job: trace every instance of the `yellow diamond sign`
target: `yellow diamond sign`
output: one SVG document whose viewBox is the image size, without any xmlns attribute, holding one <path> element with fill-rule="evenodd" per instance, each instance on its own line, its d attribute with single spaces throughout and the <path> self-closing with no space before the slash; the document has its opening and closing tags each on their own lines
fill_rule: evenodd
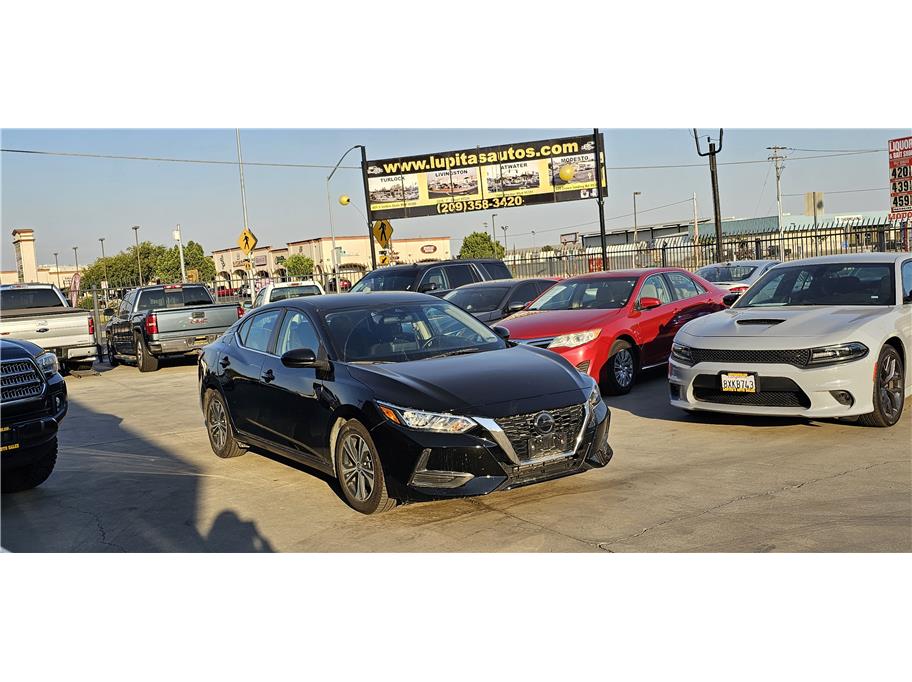
<svg viewBox="0 0 912 682">
<path fill-rule="evenodd" d="M 388 248 L 394 230 L 388 220 L 379 220 L 374 223 L 372 230 L 375 239 L 380 245 L 384 249 Z"/>
<path fill-rule="evenodd" d="M 237 242 L 239 247 L 244 251 L 245 255 L 249 255 L 254 249 L 257 243 L 257 239 L 253 233 L 247 228 L 245 228 L 240 235 Z"/>
</svg>

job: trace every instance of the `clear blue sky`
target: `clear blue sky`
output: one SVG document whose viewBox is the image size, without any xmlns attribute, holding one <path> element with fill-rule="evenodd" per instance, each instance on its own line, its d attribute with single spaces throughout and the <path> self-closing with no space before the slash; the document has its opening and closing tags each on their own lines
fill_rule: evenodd
<svg viewBox="0 0 912 682">
<path fill-rule="evenodd" d="M 3 153 L 2 158 L 2 268 L 15 268 L 9 233 L 19 227 L 35 228 L 39 263 L 53 263 L 53 251 L 60 251 L 61 264 L 73 262 L 72 246 L 79 246 L 81 265 L 100 255 L 98 237 L 105 237 L 106 252 L 113 253 L 132 243 L 131 225 L 139 224 L 141 238 L 168 244 L 174 224 L 181 223 L 186 238 L 202 242 L 207 251 L 232 245 L 243 224 L 236 166 L 54 157 Z M 584 129 L 354 130 L 265 130 L 241 130 L 245 161 L 333 164 L 351 144 L 365 144 L 372 159 L 589 133 Z M 226 160 L 236 159 L 234 130 L 2 130 L 2 148 Z M 324 169 L 270 168 L 246 166 L 249 223 L 262 244 L 281 245 L 289 241 L 329 234 Z M 701 216 L 711 216 L 711 194 L 708 167 L 610 171 L 606 216 L 632 213 L 632 191 L 642 191 L 638 201 L 641 224 L 690 217 L 689 204 L 653 211 L 647 209 L 689 198 L 696 190 Z M 909 130 L 748 130 L 726 129 L 720 162 L 765 159 L 771 144 L 824 151 L 885 148 L 887 139 L 912 134 Z M 783 194 L 886 187 L 886 153 L 874 154 L 787 162 L 783 177 Z M 608 167 L 692 163 L 698 161 L 690 131 L 683 129 L 605 130 Z M 597 230 L 597 213 L 594 201 L 498 210 L 497 225 L 509 225 L 509 245 L 531 245 L 530 229 L 537 230 L 536 243 L 556 242 L 562 226 L 593 222 L 579 231 Z M 775 181 L 769 164 L 720 166 L 722 216 L 775 215 Z M 397 236 L 451 235 L 456 249 L 461 238 L 490 218 L 490 212 L 394 221 Z M 887 209 L 887 191 L 826 195 L 827 213 Z M 333 180 L 333 197 L 346 193 L 363 209 L 360 171 L 341 169 Z M 359 212 L 333 204 L 336 234 L 360 234 L 366 230 Z M 802 213 L 803 196 L 785 198 L 784 211 Z M 631 217 L 609 220 L 608 229 L 632 224 Z M 357 151 L 350 154 L 350 165 L 357 165 Z M 789 152 L 796 157 L 811 153 Z"/>
</svg>

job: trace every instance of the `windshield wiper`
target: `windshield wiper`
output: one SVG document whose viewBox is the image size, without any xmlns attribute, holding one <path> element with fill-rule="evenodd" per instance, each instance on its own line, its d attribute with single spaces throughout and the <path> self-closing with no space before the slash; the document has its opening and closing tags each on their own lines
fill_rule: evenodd
<svg viewBox="0 0 912 682">
<path fill-rule="evenodd" d="M 473 353 L 482 351 L 482 349 L 478 347 L 470 347 L 466 348 L 457 349 L 434 355 L 429 356 L 424 359 L 431 359 L 436 358 L 453 356 Z"/>
</svg>

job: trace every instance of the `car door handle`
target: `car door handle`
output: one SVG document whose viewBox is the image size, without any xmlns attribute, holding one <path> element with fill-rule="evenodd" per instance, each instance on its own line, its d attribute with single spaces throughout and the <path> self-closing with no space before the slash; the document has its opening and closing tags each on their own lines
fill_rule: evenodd
<svg viewBox="0 0 912 682">
<path fill-rule="evenodd" d="M 272 369 L 269 369 L 262 373 L 261 378 L 267 383 L 272 382 L 275 378 L 275 376 Z"/>
<path fill-rule="evenodd" d="M 222 368 L 226 368 L 231 364 L 230 360 L 227 356 L 223 356 L 219 362 Z"/>
</svg>

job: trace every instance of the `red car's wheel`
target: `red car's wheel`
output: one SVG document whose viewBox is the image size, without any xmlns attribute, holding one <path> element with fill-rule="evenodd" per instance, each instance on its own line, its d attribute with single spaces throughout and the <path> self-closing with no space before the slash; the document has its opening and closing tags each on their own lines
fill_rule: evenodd
<svg viewBox="0 0 912 682">
<path fill-rule="evenodd" d="M 629 342 L 622 340 L 617 340 L 612 346 L 608 359 L 602 369 L 600 385 L 603 390 L 612 395 L 620 395 L 629 393 L 635 381 L 638 370 L 638 362 L 636 350 Z"/>
</svg>

